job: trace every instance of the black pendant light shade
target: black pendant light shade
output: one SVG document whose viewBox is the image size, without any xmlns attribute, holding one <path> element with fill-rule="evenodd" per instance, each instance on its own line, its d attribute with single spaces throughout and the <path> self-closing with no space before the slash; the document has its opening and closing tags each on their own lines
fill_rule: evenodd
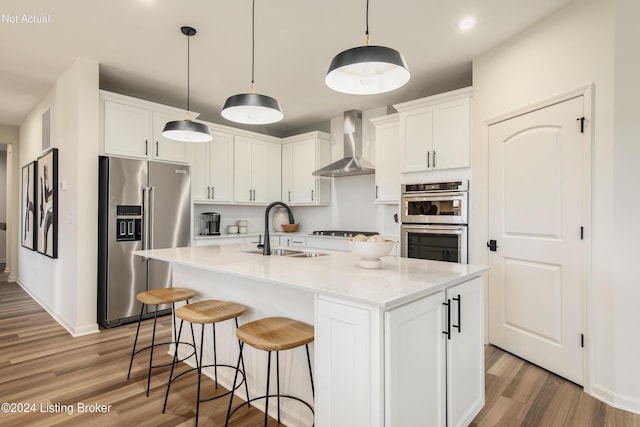
<svg viewBox="0 0 640 427">
<path fill-rule="evenodd" d="M 387 47 L 366 45 L 345 50 L 334 57 L 331 63 L 325 79 L 326 85 L 332 89 L 342 93 L 362 95 L 382 93 L 394 90 L 406 84 L 410 78 L 410 73 L 403 57 L 398 51 Z"/>
<path fill-rule="evenodd" d="M 208 127 L 202 123 L 194 122 L 188 119 L 183 120 L 167 122 L 162 133 L 163 137 L 173 140 L 185 142 L 207 142 L 213 140 Z"/>
<path fill-rule="evenodd" d="M 254 90 L 255 84 L 254 80 L 255 70 L 255 0 L 252 0 L 252 59 L 251 82 L 251 88 L 249 93 L 239 94 L 228 97 L 220 114 L 228 120 L 239 123 L 256 125 L 261 124 L 267 124 L 277 122 L 283 119 L 284 115 L 281 105 L 276 99 L 266 95 L 256 94 Z"/>
<path fill-rule="evenodd" d="M 369 45 L 369 0 L 366 1 L 366 28 L 363 46 L 353 48 L 343 51 L 334 57 L 325 78 L 325 84 L 332 89 L 339 92 L 358 95 L 377 94 L 392 91 L 406 84 L 410 78 L 410 73 L 407 65 L 401 53 L 391 48 L 380 46 Z"/>
<path fill-rule="evenodd" d="M 273 123 L 282 120 L 284 116 L 281 105 L 276 99 L 269 96 L 253 93 L 246 93 L 234 95 L 228 98 L 225 103 L 221 113 L 224 118 L 234 122 L 248 124 L 264 124 Z"/>
<path fill-rule="evenodd" d="M 213 139 L 207 126 L 201 123 L 194 122 L 190 120 L 190 98 L 189 94 L 190 90 L 190 48 L 189 39 L 197 33 L 193 27 L 183 26 L 180 31 L 187 37 L 188 45 L 187 78 L 187 106 L 186 119 L 184 120 L 167 122 L 162 132 L 162 136 L 168 139 L 184 142 L 207 142 Z"/>
</svg>

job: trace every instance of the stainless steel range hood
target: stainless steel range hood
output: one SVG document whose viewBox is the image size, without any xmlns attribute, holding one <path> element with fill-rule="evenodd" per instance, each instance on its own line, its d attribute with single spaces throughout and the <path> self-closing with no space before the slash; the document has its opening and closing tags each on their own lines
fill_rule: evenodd
<svg viewBox="0 0 640 427">
<path fill-rule="evenodd" d="M 313 175 L 335 177 L 371 174 L 375 172 L 374 166 L 366 160 L 362 158 L 362 112 L 357 110 L 351 110 L 344 113 L 344 158 L 328 165 L 314 172 Z"/>
</svg>

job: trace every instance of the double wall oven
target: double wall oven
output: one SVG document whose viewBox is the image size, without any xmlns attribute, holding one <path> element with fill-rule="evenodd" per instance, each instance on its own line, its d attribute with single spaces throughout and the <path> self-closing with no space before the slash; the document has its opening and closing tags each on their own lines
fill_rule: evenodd
<svg viewBox="0 0 640 427">
<path fill-rule="evenodd" d="M 467 229 L 468 217 L 468 181 L 449 182 L 422 184 L 403 184 L 401 198 L 401 256 L 405 257 L 461 263 L 467 263 L 467 257 L 468 233 Z"/>
</svg>

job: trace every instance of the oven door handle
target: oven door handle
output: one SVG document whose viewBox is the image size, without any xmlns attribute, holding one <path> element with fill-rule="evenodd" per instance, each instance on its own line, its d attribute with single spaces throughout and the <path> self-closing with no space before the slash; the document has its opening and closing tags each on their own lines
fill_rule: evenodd
<svg viewBox="0 0 640 427">
<path fill-rule="evenodd" d="M 431 200 L 440 201 L 444 200 L 445 201 L 453 199 L 466 199 L 468 193 L 464 192 L 458 192 L 454 193 L 417 193 L 406 193 L 401 196 L 406 201 L 429 201 Z"/>
<path fill-rule="evenodd" d="M 439 232 L 443 232 L 447 234 L 462 234 L 466 228 L 461 226 L 459 227 L 455 226 L 449 227 L 443 227 L 427 225 L 421 226 L 408 226 L 404 225 L 406 226 L 402 226 L 402 231 L 405 232 L 428 233 Z"/>
</svg>

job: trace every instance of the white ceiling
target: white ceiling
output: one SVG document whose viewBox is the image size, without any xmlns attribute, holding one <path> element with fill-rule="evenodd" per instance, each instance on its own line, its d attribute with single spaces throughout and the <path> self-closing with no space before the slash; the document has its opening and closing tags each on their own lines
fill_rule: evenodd
<svg viewBox="0 0 640 427">
<path fill-rule="evenodd" d="M 90 57 L 100 62 L 100 88 L 179 107 L 186 107 L 187 43 L 179 28 L 184 25 L 194 26 L 198 32 L 191 40 L 191 108 L 205 120 L 229 124 L 219 114 L 227 96 L 248 92 L 251 75 L 251 0 L 3 0 L 0 14 L 0 72 L 0 124 L 18 125 L 77 57 Z M 365 22 L 365 0 L 256 0 L 256 92 L 278 98 L 285 112 L 285 119 L 263 130 L 280 136 L 325 121 L 350 109 L 367 109 L 409 100 L 471 84 L 471 60 L 562 7 L 572 0 L 370 0 L 370 43 L 396 48 L 404 55 L 412 74 L 411 80 L 405 87 L 386 94 L 362 96 L 340 94 L 324 86 L 324 76 L 331 60 L 338 52 L 362 44 Z M 50 24 L 6 23 L 6 17 L 17 15 L 19 20 L 25 15 L 49 16 Z M 476 16 L 477 26 L 466 33 L 458 29 L 457 21 L 468 15 Z"/>
</svg>

